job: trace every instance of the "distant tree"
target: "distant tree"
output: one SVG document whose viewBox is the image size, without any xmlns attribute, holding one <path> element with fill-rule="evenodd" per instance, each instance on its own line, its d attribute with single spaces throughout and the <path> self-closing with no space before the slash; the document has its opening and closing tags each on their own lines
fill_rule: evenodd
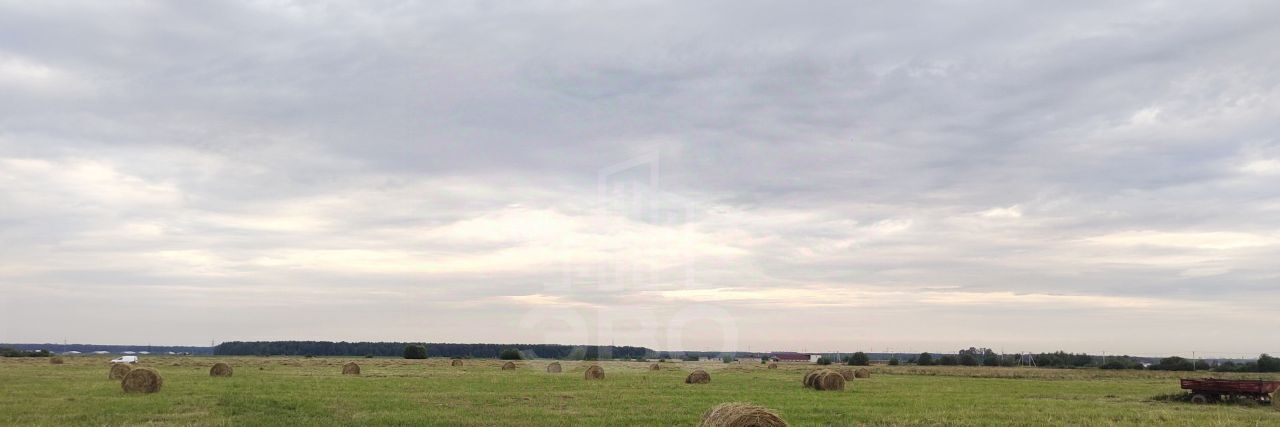
<svg viewBox="0 0 1280 427">
<path fill-rule="evenodd" d="M 855 352 L 847 358 L 846 363 L 849 365 L 861 366 L 865 366 L 869 365 L 869 359 L 868 355 L 863 352 Z"/>
<path fill-rule="evenodd" d="M 958 356 L 958 364 L 965 366 L 978 366 L 979 362 L 977 358 L 972 354 L 968 353 L 963 353 Z"/>
<path fill-rule="evenodd" d="M 825 356 L 822 356 L 817 359 L 816 363 L 819 365 L 829 365 L 833 362 L 832 361 L 831 359 Z"/>
<path fill-rule="evenodd" d="M 922 366 L 929 366 L 934 364 L 933 356 L 927 352 L 922 352 L 916 359 L 917 365 Z"/>
<path fill-rule="evenodd" d="M 939 360 L 938 364 L 944 366 L 954 366 L 958 365 L 958 360 L 956 356 L 952 355 L 943 355 Z"/>
<path fill-rule="evenodd" d="M 1256 363 L 1258 373 L 1259 372 L 1280 372 L 1280 358 L 1273 357 L 1266 354 L 1261 354 Z"/>
<path fill-rule="evenodd" d="M 1196 363 L 1190 360 L 1175 356 L 1161 359 L 1155 364 L 1148 368 L 1152 370 L 1169 371 L 1194 371 L 1196 368 Z"/>
<path fill-rule="evenodd" d="M 1001 366 L 1002 357 L 990 349 L 986 349 L 982 356 L 981 364 L 984 366 L 988 366 L 992 367 Z"/>
<path fill-rule="evenodd" d="M 498 359 L 505 360 L 520 360 L 523 358 L 519 350 L 513 348 L 509 348 L 501 351 Z"/>
<path fill-rule="evenodd" d="M 726 355 L 722 357 L 723 364 L 724 363 L 731 363 L 735 361 L 736 360 L 733 356 L 727 355 Z"/>
<path fill-rule="evenodd" d="M 897 366 L 901 364 L 899 360 L 895 355 L 888 360 L 888 365 L 891 366 Z"/>
<path fill-rule="evenodd" d="M 406 359 L 426 359 L 428 354 L 426 346 L 418 344 L 419 345 L 411 345 L 405 346 L 403 356 Z"/>
</svg>

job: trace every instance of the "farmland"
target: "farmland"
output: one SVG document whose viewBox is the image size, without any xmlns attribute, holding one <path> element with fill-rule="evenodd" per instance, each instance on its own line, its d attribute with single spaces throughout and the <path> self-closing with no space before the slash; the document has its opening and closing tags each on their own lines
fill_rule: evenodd
<svg viewBox="0 0 1280 427">
<path fill-rule="evenodd" d="M 1177 374 L 1166 372 L 949 367 L 873 367 L 873 378 L 852 380 L 844 392 L 820 392 L 802 388 L 800 378 L 812 365 L 783 365 L 773 371 L 756 364 L 705 362 L 663 363 L 660 371 L 647 371 L 648 364 L 637 362 L 601 362 L 607 374 L 603 381 L 583 381 L 586 363 L 565 361 L 563 374 L 547 374 L 543 368 L 549 361 L 521 361 L 515 371 L 502 371 L 498 360 L 467 360 L 462 367 L 449 367 L 449 359 L 409 360 L 384 358 L 188 357 L 150 357 L 141 365 L 158 369 L 165 377 L 162 391 L 153 395 L 132 395 L 121 392 L 119 382 L 107 380 L 108 359 L 97 357 L 68 357 L 64 365 L 52 365 L 42 358 L 0 359 L 0 425 L 255 425 L 278 424 L 346 425 L 365 424 L 492 425 L 696 425 L 702 411 L 721 402 L 746 401 L 772 408 L 792 425 L 893 425 L 1146 424 L 1231 425 L 1280 423 L 1280 412 L 1264 405 L 1197 405 L 1154 399 L 1178 391 Z M 695 368 L 707 369 L 713 379 L 708 385 L 683 384 L 685 374 Z M 220 360 L 235 366 L 233 378 L 210 378 L 208 368 Z M 362 376 L 342 376 L 341 365 L 352 360 L 362 365 Z"/>
</svg>

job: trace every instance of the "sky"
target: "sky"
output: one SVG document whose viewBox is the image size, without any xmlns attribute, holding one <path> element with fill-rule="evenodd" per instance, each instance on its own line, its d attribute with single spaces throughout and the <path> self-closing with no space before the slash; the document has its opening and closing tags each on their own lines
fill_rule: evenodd
<svg viewBox="0 0 1280 427">
<path fill-rule="evenodd" d="M 770 1 L 250 2 L 0 2 L 0 342 L 201 345 L 221 341 L 287 339 L 640 345 L 662 350 L 949 351 L 979 345 L 1007 352 L 1060 350 L 1153 355 L 1280 354 L 1280 64 L 1280 2 L 922 2 Z"/>
</svg>

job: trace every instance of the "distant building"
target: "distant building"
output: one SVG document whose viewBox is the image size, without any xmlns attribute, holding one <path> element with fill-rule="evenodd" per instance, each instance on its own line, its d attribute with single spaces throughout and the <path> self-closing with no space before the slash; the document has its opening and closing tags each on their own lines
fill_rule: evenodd
<svg viewBox="0 0 1280 427">
<path fill-rule="evenodd" d="M 787 352 L 780 352 L 778 353 L 772 353 L 770 357 L 773 361 L 785 363 L 815 363 L 821 355 L 811 354 Z"/>
</svg>

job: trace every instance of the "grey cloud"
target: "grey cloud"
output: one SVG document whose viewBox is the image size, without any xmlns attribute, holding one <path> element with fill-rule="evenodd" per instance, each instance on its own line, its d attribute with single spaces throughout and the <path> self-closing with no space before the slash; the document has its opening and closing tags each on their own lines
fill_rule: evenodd
<svg viewBox="0 0 1280 427">
<path fill-rule="evenodd" d="M 128 303 L 154 315 L 173 314 L 166 302 L 200 313 L 185 330 L 218 330 L 215 311 L 246 304 L 231 330 L 268 337 L 374 339 L 361 336 L 321 337 L 228 291 L 257 289 L 266 299 L 296 299 L 295 316 L 315 320 L 341 310 L 381 313 L 389 339 L 420 337 L 423 325 L 454 315 L 447 338 L 461 341 L 539 339 L 533 334 L 504 338 L 498 326 L 518 323 L 521 305 L 549 301 L 609 308 L 648 307 L 669 315 L 683 303 L 652 292 L 707 289 L 847 291 L 877 289 L 1080 296 L 1239 308 L 1245 314 L 1276 298 L 1280 165 L 1278 89 L 1276 5 L 1268 2 L 1031 4 L 995 1 L 978 4 L 823 2 L 781 5 L 764 2 L 480 3 L 185 3 L 0 5 L 0 274 L 7 323 L 34 314 L 121 303 L 135 290 L 148 296 Z M 1038 321 L 1083 351 L 1126 336 L 1123 329 L 1078 336 L 1067 319 L 1085 315 L 1134 320 L 1143 334 L 1171 313 L 1147 307 L 1148 319 L 1098 306 L 1057 312 L 997 305 L 982 308 L 1003 321 Z M 915 346 L 952 345 L 947 336 L 982 337 L 978 330 L 933 334 L 896 302 L 879 307 L 856 302 L 822 315 L 874 317 L 897 336 L 921 336 Z M 596 188 L 609 167 L 656 154 L 661 167 L 658 191 L 628 193 L 646 182 L 644 166 L 620 175 L 617 195 Z M 795 336 L 745 318 L 764 315 L 752 302 L 718 301 L 738 322 L 765 330 L 757 345 L 794 345 Z M 58 325 L 0 328 L 0 340 L 55 340 L 59 330 L 100 312 L 87 310 Z M 971 306 L 926 305 L 922 313 L 940 319 L 977 319 Z M 1215 345 L 1249 350 L 1274 332 L 1225 334 Z M 1249 247 L 1205 248 L 1215 231 L 1264 243 Z M 1000 338 L 1035 350 L 1056 350 L 1026 330 Z M 158 325 L 151 333 L 157 342 L 204 342 Z M 282 324 L 260 333 L 244 318 Z M 92 330 L 80 339 L 110 342 L 109 332 Z M 1152 340 L 1131 351 L 1164 351 Z M 867 341 L 891 339 L 867 330 Z M 828 342 L 830 349 L 866 343 Z"/>
</svg>

